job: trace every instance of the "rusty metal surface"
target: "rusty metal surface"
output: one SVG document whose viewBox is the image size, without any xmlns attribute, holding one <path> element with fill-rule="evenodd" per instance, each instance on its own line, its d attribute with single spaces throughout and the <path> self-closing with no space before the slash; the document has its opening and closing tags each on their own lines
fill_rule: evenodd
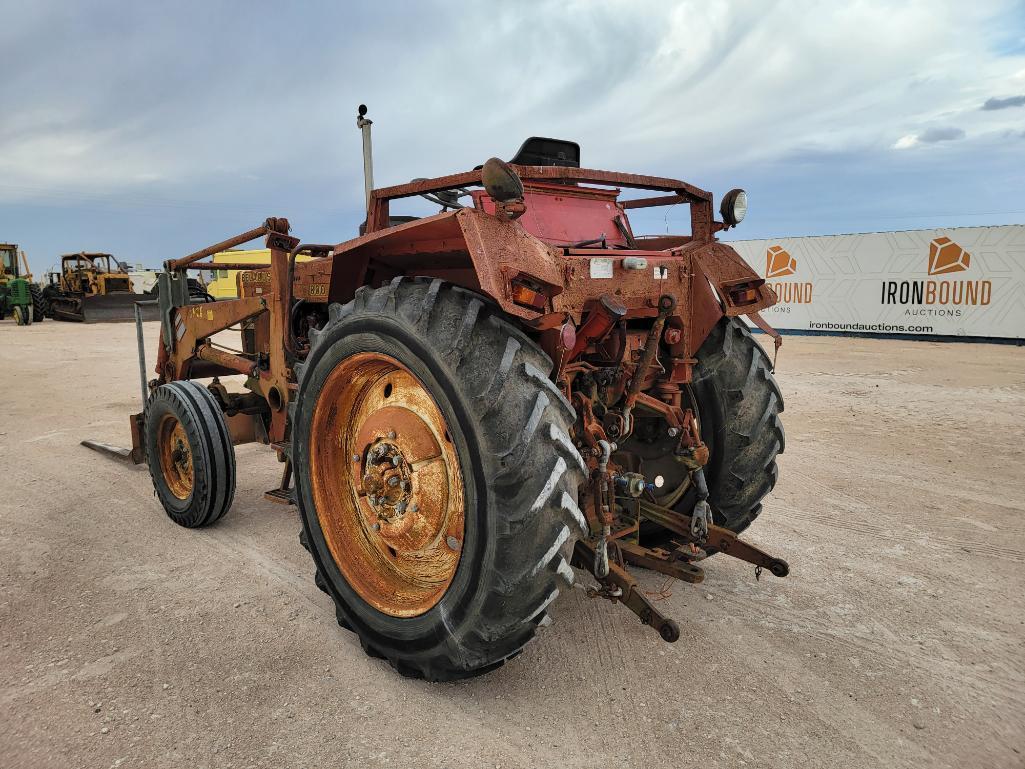
<svg viewBox="0 0 1025 769">
<path fill-rule="evenodd" d="M 291 506 L 295 505 L 295 499 L 293 491 L 291 487 L 292 475 L 292 464 L 290 460 L 285 459 L 281 479 L 277 487 L 264 493 L 264 498 L 273 503 Z"/>
<path fill-rule="evenodd" d="M 593 169 L 547 166 L 523 166 L 510 164 L 524 182 L 535 181 L 545 181 L 591 183 L 657 191 L 673 192 L 688 200 L 712 201 L 712 194 L 686 182 L 670 178 Z M 475 170 L 373 190 L 372 196 L 374 200 L 388 200 L 441 191 L 455 187 L 464 187 L 481 184 L 481 170 Z"/>
<path fill-rule="evenodd" d="M 788 575 L 790 571 L 789 566 L 785 560 L 773 556 L 747 541 L 739 539 L 734 533 L 726 529 L 714 525 L 709 527 L 707 544 L 722 553 L 755 565 L 757 569 L 768 569 L 774 576 L 782 578 Z"/>
<path fill-rule="evenodd" d="M 265 297 L 258 296 L 208 303 L 204 303 L 178 308 L 174 312 L 174 324 L 176 335 L 173 341 L 172 360 L 177 377 L 181 376 L 187 362 L 196 355 L 196 349 L 203 340 L 238 323 L 267 312 L 267 301 Z"/>
<path fill-rule="evenodd" d="M 248 374 L 247 386 L 269 411 L 248 414 L 231 432 L 283 447 L 287 432 L 287 403 L 296 390 L 293 368 L 309 351 L 308 331 L 327 318 L 325 303 L 350 301 L 361 286 L 382 287 L 397 277 L 437 278 L 488 296 L 551 356 L 554 364 L 553 380 L 578 413 L 572 436 L 589 471 L 577 496 L 590 533 L 574 550 L 574 564 L 591 570 L 600 584 L 594 595 L 623 603 L 670 642 L 680 635 L 676 624 L 659 613 L 626 570 L 627 562 L 695 583 L 704 577 L 692 561 L 701 544 L 782 574 L 786 564 L 710 523 L 703 469 L 709 457 L 689 390 L 700 345 L 723 315 L 756 314 L 776 298 L 732 248 L 716 241 L 710 194 L 676 179 L 565 167 L 503 166 L 504 174 L 519 173 L 522 189 L 508 180 L 517 196 L 495 203 L 486 192 L 472 191 L 473 205 L 408 222 L 391 218 L 389 204 L 394 199 L 482 184 L 480 170 L 371 191 L 366 234 L 332 246 L 305 246 L 287 234 L 287 221 L 270 219 L 263 226 L 168 264 L 176 269 L 224 268 L 200 259 L 264 233 L 271 261 L 240 273 L 239 300 L 178 308 L 174 316 L 176 343 L 158 358 L 158 372 L 166 379 L 197 375 L 200 365 Z M 450 584 L 459 560 L 464 527 L 462 471 L 436 403 L 420 382 L 394 358 L 364 352 L 342 361 L 328 377 L 314 409 L 310 463 L 315 508 L 331 553 L 349 584 L 372 606 L 395 617 L 417 617 L 436 604 Z M 638 419 L 648 428 L 656 421 L 660 449 L 673 461 L 672 484 L 659 495 L 637 468 L 640 461 L 616 445 L 632 438 Z M 690 206 L 691 234 L 639 237 L 631 231 L 628 210 L 680 204 Z M 641 546 L 641 521 L 650 521 L 673 533 L 686 547 L 664 549 Z M 243 324 L 243 354 L 212 347 L 205 339 L 239 321 Z M 698 494 L 692 517 L 671 509 L 688 490 Z M 621 200 L 619 188 L 646 189 L 669 194 Z M 289 464 L 279 488 L 268 492 L 276 501 L 289 502 Z M 326 256 L 298 265 L 293 256 L 303 248 Z"/>
<path fill-rule="evenodd" d="M 757 327 L 773 339 L 774 351 L 772 366 L 772 370 L 775 370 L 776 359 L 783 342 L 781 333 L 775 329 L 757 312 L 750 312 L 749 316 Z"/>
<path fill-rule="evenodd" d="M 287 234 L 290 228 L 287 219 L 270 217 L 263 224 L 248 231 L 175 260 L 169 260 L 166 264 L 167 269 L 173 271 L 183 269 L 204 258 L 249 242 L 272 232 Z"/>
<path fill-rule="evenodd" d="M 203 270 L 207 271 L 228 270 L 237 270 L 241 271 L 266 269 L 272 266 L 268 263 L 242 263 L 220 262 L 195 262 L 188 265 L 188 270 Z"/>
<path fill-rule="evenodd" d="M 188 438 L 183 425 L 172 415 L 168 414 L 163 417 L 158 426 L 156 440 L 159 466 L 165 483 L 173 495 L 181 501 L 190 498 L 194 483 L 194 474 L 192 453 Z"/>
<path fill-rule="evenodd" d="M 294 362 L 298 342 L 290 319 L 295 295 L 295 268 L 297 254 L 305 253 L 317 258 L 322 258 L 332 252 L 332 245 L 304 244 L 297 242 L 288 253 L 286 275 L 283 288 L 283 299 L 282 308 L 286 313 L 286 319 L 283 340 L 286 363 L 290 364 Z M 271 268 L 275 267 L 272 262 Z M 325 289 L 325 300 L 327 294 Z"/>
<path fill-rule="evenodd" d="M 677 205 L 683 203 L 689 202 L 689 197 L 677 194 L 666 196 L 657 196 L 624 200 L 620 203 L 624 209 L 631 209 Z"/>
<path fill-rule="evenodd" d="M 518 223 L 505 221 L 477 210 L 466 208 L 457 212 L 457 219 L 481 290 L 498 301 L 506 312 L 517 317 L 529 319 L 538 317 L 541 312 L 517 306 L 512 299 L 511 281 L 518 277 L 527 277 L 538 283 L 561 288 L 565 281 L 562 262 L 559 250 L 530 235 Z M 552 306 L 558 312 L 562 307 Z"/>
<path fill-rule="evenodd" d="M 360 353 L 344 360 L 328 375 L 314 408 L 309 472 L 316 512 L 332 556 L 350 585 L 371 605 L 390 616 L 411 617 L 423 614 L 439 601 L 454 577 L 463 542 L 464 512 L 463 476 L 454 446 L 446 437 L 446 421 L 429 393 L 414 375 L 395 359 L 379 353 Z"/>
<path fill-rule="evenodd" d="M 129 416 L 131 441 L 131 448 L 125 448 L 94 440 L 83 440 L 79 444 L 116 460 L 125 461 L 137 466 L 145 461 L 145 449 L 143 443 L 143 433 L 144 413 L 140 412 Z"/>
<path fill-rule="evenodd" d="M 298 245 L 298 239 L 282 235 L 278 232 L 270 231 L 266 239 L 266 245 L 271 251 L 271 292 L 267 300 L 270 311 L 266 315 L 269 337 L 268 348 L 265 353 L 267 365 L 256 384 L 257 391 L 262 393 L 272 406 L 269 436 L 272 442 L 285 440 L 287 433 L 287 406 L 293 392 L 290 386 L 295 380 L 286 352 L 291 307 L 288 303 L 291 292 L 287 287 L 289 271 L 289 251 Z"/>
<path fill-rule="evenodd" d="M 699 542 L 702 546 L 706 545 L 732 557 L 751 563 L 757 567 L 769 569 L 774 576 L 783 577 L 789 575 L 789 567 L 786 562 L 739 538 L 733 531 L 714 525 L 708 525 L 707 535 Z M 643 500 L 640 505 L 643 516 L 670 530 L 686 541 L 697 541 L 693 534 L 691 517 Z"/>
<path fill-rule="evenodd" d="M 684 325 L 682 340 L 672 344 L 673 354 L 687 359 L 695 359 L 698 351 L 702 343 L 724 314 L 723 309 L 699 260 L 694 259 L 692 263 L 692 271 L 689 316 Z"/>
<path fill-rule="evenodd" d="M 132 462 L 131 449 L 93 440 L 83 440 L 79 444 L 104 455 L 120 461 Z"/>
<path fill-rule="evenodd" d="M 676 309 L 677 299 L 673 294 L 663 294 L 658 301 L 659 312 L 647 333 L 641 354 L 631 378 L 625 397 L 623 413 L 629 423 L 629 415 L 640 394 L 650 367 L 656 357 L 666 319 Z"/>
<path fill-rule="evenodd" d="M 140 412 L 135 414 L 130 415 L 130 432 L 132 440 L 131 461 L 135 464 L 140 464 L 145 461 L 146 456 L 146 452 L 144 444 L 144 428 L 145 412 Z"/>
<path fill-rule="evenodd" d="M 624 559 L 627 563 L 649 569 L 692 584 L 698 584 L 704 581 L 705 576 L 703 570 L 682 557 L 674 557 L 674 553 L 658 548 L 646 548 L 621 538 L 616 544 Z"/>
<path fill-rule="evenodd" d="M 236 413 L 225 415 L 225 420 L 233 446 L 259 441 L 259 431 L 258 425 L 259 416 L 254 414 Z"/>
<path fill-rule="evenodd" d="M 726 314 L 731 317 L 759 311 L 776 303 L 776 296 L 760 277 L 748 266 L 734 249 L 725 244 L 714 243 L 694 253 L 695 259 L 726 304 Z M 732 284 L 745 283 L 752 283 L 759 294 L 758 300 L 747 305 L 739 306 L 730 300 L 729 291 Z"/>
<path fill-rule="evenodd" d="M 237 299 L 190 305 L 174 310 L 175 337 L 170 352 L 161 348 L 162 355 L 158 356 L 158 372 L 164 381 L 197 377 L 194 362 L 203 360 L 229 370 L 251 375 L 250 385 L 270 403 L 276 403 L 278 407 L 271 410 L 269 440 L 274 441 L 283 439 L 286 433 L 286 407 L 291 394 L 290 382 L 294 380 L 285 357 L 286 334 L 289 315 L 287 308 L 286 284 L 288 271 L 288 252 L 298 241 L 273 228 L 284 226 L 281 220 L 270 219 L 263 229 L 271 255 L 271 268 L 244 273 L 242 277 L 259 278 L 258 294 Z M 227 355 L 209 346 L 200 354 L 201 341 L 237 323 L 257 319 L 261 332 L 261 348 L 253 352 L 254 360 L 245 356 Z M 192 255 L 202 258 L 209 248 Z M 262 355 L 265 366 L 255 366 Z M 250 235 L 252 231 L 231 240 L 237 240 Z"/>
<path fill-rule="evenodd" d="M 666 617 L 645 595 L 632 575 L 620 564 L 613 562 L 609 564 L 608 576 L 601 588 L 588 592 L 593 597 L 600 597 L 617 602 L 621 602 L 638 616 L 643 624 L 651 626 L 666 641 L 672 643 L 678 640 L 680 635 L 679 627 L 675 621 Z M 577 541 L 573 556 L 573 564 L 579 568 L 590 570 L 595 554 L 593 546 L 589 542 Z"/>
<path fill-rule="evenodd" d="M 217 364 L 241 374 L 248 376 L 253 375 L 257 367 L 256 362 L 246 357 L 223 350 L 207 343 L 198 346 L 195 350 L 195 357 Z"/>
<path fill-rule="evenodd" d="M 524 217 L 521 223 L 528 232 L 550 245 L 572 247 L 579 243 L 595 240 L 603 242 L 610 248 L 632 249 L 633 236 L 618 199 L 620 190 L 533 183 L 525 185 L 524 196 L 521 200 L 523 208 L 515 218 Z M 477 191 L 472 194 L 476 209 L 495 215 L 499 210 L 489 195 L 482 191 Z"/>
<path fill-rule="evenodd" d="M 335 246 L 329 292 L 331 301 L 347 301 L 361 284 L 380 285 L 398 275 L 411 274 L 438 277 L 494 297 L 507 313 L 529 322 L 548 312 L 564 312 L 578 324 L 594 297 L 611 290 L 629 307 L 631 318 L 655 315 L 650 303 L 653 293 L 672 293 L 680 297 L 678 317 L 668 324 L 683 330 L 674 354 L 680 359 L 674 365 L 677 378 L 690 378 L 688 362 L 719 316 L 713 306 L 718 302 L 707 287 L 693 279 L 697 269 L 714 283 L 731 314 L 755 311 L 774 301 L 762 281 L 731 248 L 711 241 L 711 212 L 691 236 L 673 236 L 654 239 L 632 238 L 639 248 L 560 248 L 561 243 L 548 242 L 535 231 L 545 227 L 532 219 L 531 203 L 574 200 L 615 201 L 615 191 L 529 182 L 535 180 L 573 179 L 606 182 L 672 191 L 682 188 L 679 180 L 578 169 L 522 167 L 528 194 L 527 213 L 515 223 L 471 207 L 385 228 Z M 376 190 L 373 197 L 377 202 L 473 182 L 480 176 L 477 171 Z M 551 307 L 532 309 L 514 302 L 512 284 L 518 278 L 548 285 Z M 297 266 L 296 296 L 322 302 L 325 266 Z M 759 300 L 741 308 L 733 305 L 728 289 L 738 282 L 751 282 Z M 677 203 L 681 195 L 618 202 L 621 208 Z M 646 260 L 645 268 L 629 270 L 623 266 L 629 257 Z M 684 193 L 683 198 L 705 205 L 708 194 Z M 624 245 L 625 234 L 613 233 L 607 236 L 608 243 Z M 485 205 L 487 196 L 475 193 L 475 201 Z M 558 204 L 551 210 L 569 216 Z M 690 308 L 692 297 L 698 305 L 696 312 Z M 565 242 L 568 231 L 557 236 Z"/>
</svg>

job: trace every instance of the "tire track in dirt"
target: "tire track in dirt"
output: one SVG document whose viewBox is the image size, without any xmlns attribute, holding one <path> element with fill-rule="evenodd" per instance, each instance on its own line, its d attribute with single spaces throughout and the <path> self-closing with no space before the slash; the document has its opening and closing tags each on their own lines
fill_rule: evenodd
<svg viewBox="0 0 1025 769">
<path fill-rule="evenodd" d="M 904 531 L 898 528 L 865 522 L 839 519 L 832 515 L 807 511 L 792 507 L 786 512 L 789 519 L 814 523 L 828 528 L 841 529 L 885 542 L 897 542 L 903 544 L 929 547 L 933 549 L 962 551 L 967 554 L 988 556 L 1025 564 L 1025 550 L 974 540 L 946 537 L 919 530 L 914 532 Z"/>
<path fill-rule="evenodd" d="M 315 608 L 317 612 L 323 613 L 325 609 L 323 595 L 315 586 L 313 579 L 313 565 L 311 560 L 307 574 L 298 572 L 295 565 L 277 557 L 265 547 L 265 539 L 258 534 L 249 535 L 229 526 L 221 526 L 214 529 L 196 531 L 196 536 L 213 548 L 241 563 L 252 563 L 292 596 Z"/>
<path fill-rule="evenodd" d="M 804 510 L 798 507 L 788 506 L 784 519 L 804 521 L 856 533 L 886 541 L 894 541 L 904 544 L 931 546 L 935 549 L 950 549 L 999 558 L 1017 563 L 1025 563 L 1025 549 L 976 540 L 938 535 L 924 530 L 912 532 L 898 528 L 894 524 L 896 519 L 885 519 L 890 525 L 859 520 L 840 518 L 835 515 Z M 787 467 L 788 472 L 810 486 L 816 488 L 824 495 L 829 495 L 846 512 L 859 517 L 876 508 L 797 469 Z M 1025 512 L 1017 505 L 1000 505 L 1016 513 Z M 978 502 L 990 503 L 989 500 L 971 500 Z"/>
<path fill-rule="evenodd" d="M 1025 709 L 1025 680 L 1009 666 L 1003 664 L 999 670 L 987 671 L 971 669 L 962 663 L 945 659 L 922 649 L 916 644 L 910 644 L 884 624 L 875 623 L 878 632 L 874 635 L 819 617 L 812 613 L 773 603 L 771 611 L 766 611 L 766 601 L 748 598 L 737 592 L 727 590 L 723 597 L 743 607 L 748 620 L 788 635 L 806 635 L 830 645 L 842 647 L 857 653 L 884 660 L 898 668 L 912 666 L 916 672 L 945 685 L 954 683 L 994 697 L 999 696 L 1003 703 Z M 895 647 L 903 642 L 901 649 Z"/>
</svg>

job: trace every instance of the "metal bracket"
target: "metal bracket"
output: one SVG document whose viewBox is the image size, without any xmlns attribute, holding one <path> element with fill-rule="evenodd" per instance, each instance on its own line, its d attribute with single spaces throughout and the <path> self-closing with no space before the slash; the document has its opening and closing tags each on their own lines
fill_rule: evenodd
<svg viewBox="0 0 1025 769">
<path fill-rule="evenodd" d="M 119 461 L 132 462 L 131 451 L 130 449 L 117 446 L 98 441 L 88 440 L 83 440 L 79 444 Z"/>
<path fill-rule="evenodd" d="M 731 530 L 709 523 L 705 540 L 706 546 L 733 557 L 767 569 L 776 577 L 786 577 L 789 573 L 789 566 L 786 561 L 772 556 L 759 548 L 738 538 Z M 638 500 L 641 515 L 679 535 L 689 542 L 693 540 L 692 528 L 694 523 L 691 517 L 644 500 Z"/>
<path fill-rule="evenodd" d="M 635 580 L 625 568 L 614 562 L 610 562 L 607 576 L 600 583 L 603 587 L 594 594 L 614 602 L 619 601 L 636 614 L 643 624 L 653 627 L 666 642 L 673 643 L 679 639 L 680 633 L 678 624 L 673 620 L 664 616 L 643 593 Z M 589 570 L 594 563 L 595 549 L 591 543 L 579 540 L 575 546 L 572 560 L 575 567 Z"/>
<path fill-rule="evenodd" d="M 678 552 L 670 552 L 660 549 L 646 548 L 625 540 L 616 540 L 615 545 L 622 554 L 623 560 L 627 563 L 645 568 L 693 584 L 698 584 L 704 581 L 705 576 L 702 569 L 683 558 L 679 557 Z"/>
</svg>

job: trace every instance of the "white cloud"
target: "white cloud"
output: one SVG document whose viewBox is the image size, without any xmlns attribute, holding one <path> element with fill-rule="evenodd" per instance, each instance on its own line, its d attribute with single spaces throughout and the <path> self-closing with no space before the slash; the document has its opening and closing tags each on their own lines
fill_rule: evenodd
<svg viewBox="0 0 1025 769">
<path fill-rule="evenodd" d="M 933 144 L 959 140 L 965 138 L 966 134 L 963 129 L 952 126 L 932 126 L 917 134 L 909 134 L 902 137 L 892 146 L 896 149 L 907 149 L 924 144 Z"/>
<path fill-rule="evenodd" d="M 802 147 L 828 151 L 910 146 L 930 125 L 967 112 L 991 129 L 1006 128 L 1012 116 L 979 115 L 978 106 L 1013 82 L 1025 59 L 993 54 L 986 45 L 1007 2 L 864 2 L 823 8 L 800 0 L 764 4 L 648 1 L 470 5 L 455 11 L 402 5 L 393 13 L 345 19 L 326 9 L 270 17 L 301 39 L 304 29 L 334 28 L 338 44 L 309 46 L 287 53 L 219 38 L 240 24 L 241 11 L 205 12 L 200 26 L 187 8 L 175 15 L 140 8 L 119 23 L 124 32 L 110 31 L 109 19 L 96 12 L 97 34 L 76 35 L 47 45 L 50 66 L 18 64 L 14 84 L 22 120 L 0 131 L 0 155 L 6 176 L 23 184 L 87 185 L 97 190 L 131 186 L 140 178 L 199 183 L 211 177 L 256 174 L 269 165 L 306 164 L 313 175 L 354 166 L 352 107 L 368 100 L 376 123 L 382 180 L 444 172 L 496 153 L 511 153 L 528 133 L 552 133 L 581 140 L 586 162 L 649 168 L 672 161 L 691 171 L 777 159 Z M 49 19 L 36 8 L 31 27 L 43 35 Z"/>
<path fill-rule="evenodd" d="M 358 214 L 362 190 L 355 106 L 366 101 L 374 120 L 377 181 L 382 185 L 469 168 L 493 154 L 510 156 L 528 134 L 551 135 L 580 141 L 585 165 L 679 176 L 699 184 L 738 183 L 771 175 L 776 195 L 795 159 L 823 179 L 833 180 L 838 156 L 857 174 L 884 173 L 892 190 L 917 188 L 925 171 L 917 166 L 902 180 L 888 166 L 935 153 L 893 151 L 924 147 L 940 128 L 964 132 L 941 142 L 945 153 L 992 158 L 997 147 L 1020 147 L 1020 110 L 980 110 L 987 99 L 1022 93 L 1025 56 L 1000 54 L 995 41 L 1015 0 L 914 0 L 896 5 L 878 0 L 826 5 L 801 0 L 719 3 L 652 0 L 483 4 L 335 4 L 287 6 L 273 3 L 73 4 L 40 0 L 8 11 L 0 36 L 7 66 L 0 81 L 0 102 L 13 106 L 0 122 L 0 202 L 37 204 L 112 196 L 142 205 L 148 196 L 274 209 L 267 213 L 296 216 L 278 203 L 332 213 L 335 222 Z M 850 182 L 829 190 L 862 204 L 866 197 Z"/>
</svg>

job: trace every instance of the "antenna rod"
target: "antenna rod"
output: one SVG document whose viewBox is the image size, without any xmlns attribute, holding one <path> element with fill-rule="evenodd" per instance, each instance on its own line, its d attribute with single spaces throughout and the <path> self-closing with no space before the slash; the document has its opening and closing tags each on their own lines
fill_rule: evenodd
<svg viewBox="0 0 1025 769">
<path fill-rule="evenodd" d="M 361 129 L 363 146 L 363 156 L 367 218 L 369 223 L 371 200 L 371 193 L 373 189 L 373 160 L 372 155 L 371 132 L 372 121 L 366 118 L 367 106 L 362 104 L 358 106 L 357 127 Z"/>
</svg>

